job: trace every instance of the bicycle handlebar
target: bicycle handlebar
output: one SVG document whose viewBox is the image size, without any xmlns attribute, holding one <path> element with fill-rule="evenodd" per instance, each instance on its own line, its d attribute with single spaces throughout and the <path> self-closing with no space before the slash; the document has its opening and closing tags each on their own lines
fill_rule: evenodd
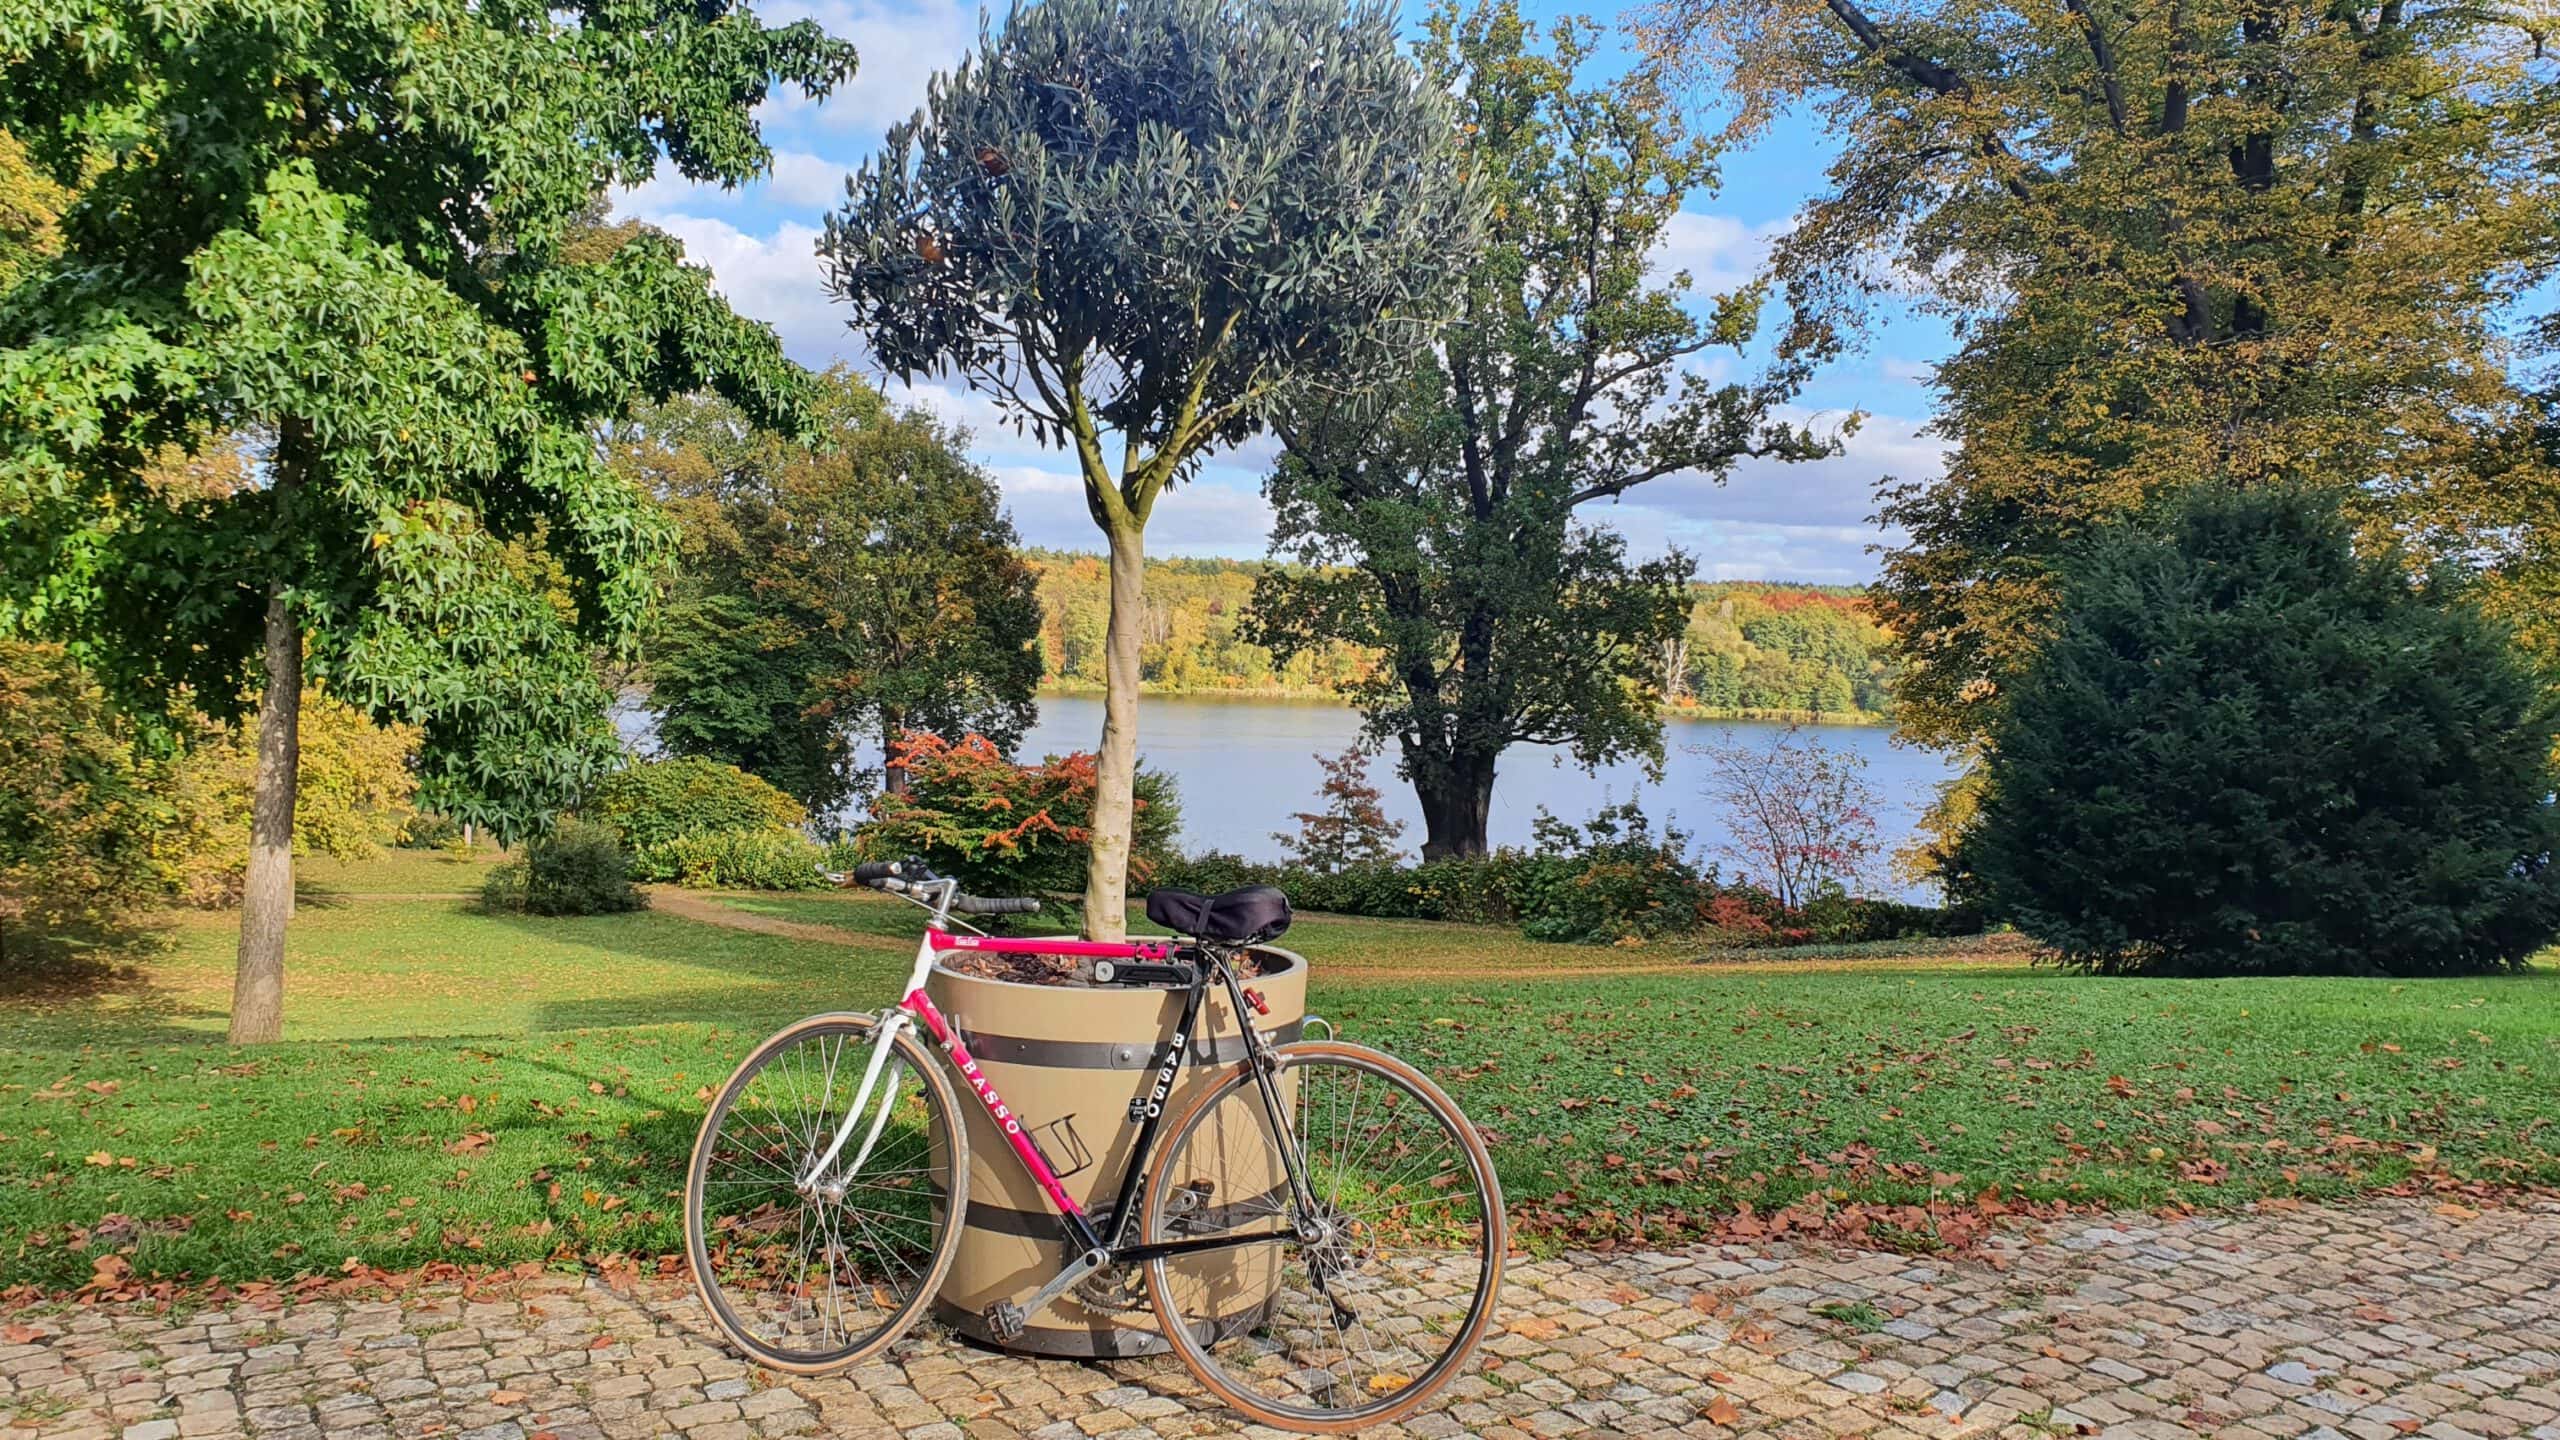
<svg viewBox="0 0 2560 1440">
<path fill-rule="evenodd" d="M 893 862 L 863 862 L 848 872 L 819 872 L 837 885 L 856 883 L 893 893 L 909 893 L 945 882 L 920 861 L 910 860 Z M 953 892 L 948 903 L 951 912 L 984 916 L 1036 913 L 1043 908 L 1043 901 L 1028 897 L 980 897 Z"/>
</svg>

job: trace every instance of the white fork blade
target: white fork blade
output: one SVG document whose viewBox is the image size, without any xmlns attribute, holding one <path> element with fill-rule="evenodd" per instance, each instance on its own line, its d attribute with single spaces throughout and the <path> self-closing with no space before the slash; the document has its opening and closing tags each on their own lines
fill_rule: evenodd
<svg viewBox="0 0 2560 1440">
<path fill-rule="evenodd" d="M 826 1150 L 800 1180 L 802 1190 L 814 1188 L 832 1165 L 851 1136 L 854 1127 L 866 1109 L 890 1050 L 905 1022 L 904 1014 L 900 1013 L 883 1022 L 879 1027 L 860 1087 Z M 872 1133 L 876 1137 L 880 1127 L 876 1121 Z"/>
<path fill-rule="evenodd" d="M 900 1081 L 899 1075 L 893 1072 L 889 1077 L 881 1102 L 868 1132 L 855 1158 L 845 1172 L 848 1178 L 858 1175 L 881 1135 L 894 1108 Z"/>
</svg>

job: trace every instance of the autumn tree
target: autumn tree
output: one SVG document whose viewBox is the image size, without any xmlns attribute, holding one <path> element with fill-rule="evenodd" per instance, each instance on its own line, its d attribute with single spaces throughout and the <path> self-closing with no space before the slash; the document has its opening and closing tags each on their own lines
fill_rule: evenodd
<svg viewBox="0 0 2560 1440">
<path fill-rule="evenodd" d="M 1391 9 L 1378 0 L 1051 0 L 1017 7 L 958 69 L 935 79 L 925 105 L 859 173 L 822 246 L 831 288 L 882 362 L 901 377 L 958 372 L 1040 439 L 1071 450 L 1111 562 L 1105 704 L 1085 901 L 1085 929 L 1102 938 L 1122 935 L 1137 724 L 1145 527 L 1159 499 L 1210 447 L 1244 440 L 1288 397 L 1317 386 L 1353 389 L 1397 368 L 1434 333 L 1448 274 L 1470 251 L 1481 208 L 1457 156 L 1446 102 L 1402 53 Z"/>
<path fill-rule="evenodd" d="M 1742 877 L 1765 888 L 1782 908 L 1793 913 L 1827 892 L 1847 893 L 1869 877 L 1878 848 L 1878 798 L 1864 776 L 1865 758 L 1791 725 L 1764 745 L 1748 745 L 1729 735 L 1721 743 L 1697 747 L 1709 770 L 1703 793 L 1724 811 L 1727 838 L 1723 849 Z"/>
<path fill-rule="evenodd" d="M 1808 106 L 1839 146 L 1829 180 L 1770 259 L 1792 305 L 1789 352 L 1817 359 L 1854 340 L 1878 297 L 1912 293 L 1955 325 L 1960 346 L 1938 372 L 1939 432 L 1956 443 L 1945 480 L 1887 489 L 1881 518 L 1910 536 L 1886 558 L 1879 611 L 1905 647 L 1897 723 L 1922 742 L 1953 746 L 1973 739 L 2052 629 L 2059 563 L 2081 536 L 2197 482 L 2310 484 L 2343 496 L 2369 541 L 2396 540 L 2417 565 L 2453 558 L 2529 587 L 2560 558 L 2560 515 L 2550 463 L 2529 447 L 2531 413 L 2510 376 L 2502 308 L 2553 261 L 2560 173 L 2560 63 L 2549 55 L 2547 6 L 2406 4 L 2406 0 L 2081 0 L 2024 8 L 1981 0 L 1657 0 L 1650 13 L 1655 54 L 1727 104 L 1734 137 L 1760 133 L 1775 116 Z"/>
<path fill-rule="evenodd" d="M 1331 873 L 1350 865 L 1393 863 L 1400 855 L 1397 844 L 1405 830 L 1404 822 L 1389 819 L 1383 807 L 1381 794 L 1368 775 L 1369 750 L 1356 744 L 1336 757 L 1314 756 L 1326 777 L 1319 791 L 1323 809 L 1291 815 L 1300 824 L 1296 832 L 1273 832 L 1287 860 L 1321 873 Z"/>
<path fill-rule="evenodd" d="M 649 178 L 663 158 L 691 180 L 743 181 L 769 161 L 752 113 L 777 83 L 820 95 L 852 69 L 852 52 L 807 22 L 771 30 L 722 3 L 620 0 L 567 10 L 523 0 L 325 0 L 311 5 L 159 6 L 128 0 L 64 0 L 0 13 L 0 120 L 54 184 L 77 187 L 48 255 L 0 303 L 0 624 L 59 636 L 110 692 L 139 706 L 197 705 L 225 715 L 259 696 L 257 780 L 231 1039 L 263 1042 L 279 1035 L 296 795 L 298 702 L 306 675 L 372 715 L 421 727 L 421 803 L 508 834 L 541 824 L 615 753 L 589 648 L 628 635 L 656 584 L 669 533 L 648 498 L 604 468 L 590 432 L 633 401 L 709 386 L 763 421 L 787 424 L 803 382 L 768 330 L 737 319 L 666 236 L 592 224 L 598 194 Z M 220 495 L 168 493 L 145 476 L 153 458 L 240 435 L 255 447 L 254 480 Z"/>
<path fill-rule="evenodd" d="M 1267 487 L 1276 512 L 1273 548 L 1305 566 L 1266 572 L 1256 592 L 1254 636 L 1282 658 L 1338 640 L 1382 651 L 1380 666 L 1351 692 L 1375 740 L 1393 742 L 1425 817 L 1424 857 L 1483 854 L 1498 762 L 1516 744 L 1563 746 L 1586 767 L 1660 751 L 1661 650 L 1687 628 L 1691 563 L 1679 554 L 1641 563 L 1593 512 L 1661 477 L 1685 473 L 1720 479 L 1743 457 L 1803 458 L 1830 453 L 1830 444 L 1770 417 L 1795 375 L 1718 385 L 1690 366 L 1695 355 L 1751 338 L 1759 293 L 1696 297 L 1686 274 L 1659 274 L 1656 255 L 1685 199 L 1713 188 L 1713 157 L 1646 76 L 1599 82 L 1581 77 L 1596 37 L 1582 22 L 1559 22 L 1541 45 L 1512 2 L 1434 11 L 1420 56 L 1435 80 L 1460 98 L 1468 164 L 1487 181 L 1496 218 L 1490 241 L 1465 279 L 1461 315 L 1435 353 L 1383 397 L 1310 396 L 1276 422 L 1286 452 Z"/>
<path fill-rule="evenodd" d="M 841 367 L 818 378 L 807 437 L 763 433 L 717 397 L 689 396 L 636 416 L 613 432 L 616 464 L 665 497 L 684 528 L 682 572 L 644 650 L 660 740 L 674 753 L 719 759 L 774 782 L 820 815 L 838 811 L 863 780 L 851 763 L 856 742 L 870 739 L 888 756 L 912 729 L 954 740 L 975 732 L 1009 751 L 1031 721 L 1041 666 L 1036 576 L 1015 553 L 1016 537 L 992 478 L 964 454 L 965 438 L 921 410 L 899 410 Z M 897 789 L 905 772 L 890 764 L 884 779 Z"/>
</svg>

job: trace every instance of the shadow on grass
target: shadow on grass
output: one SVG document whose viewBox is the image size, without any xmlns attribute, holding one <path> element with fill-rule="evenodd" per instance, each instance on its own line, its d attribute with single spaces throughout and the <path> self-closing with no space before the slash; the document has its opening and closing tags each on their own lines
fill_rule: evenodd
<svg viewBox="0 0 2560 1440">
<path fill-rule="evenodd" d="M 903 958 L 849 947 L 840 950 L 823 942 L 722 929 L 672 915 L 650 917 L 646 911 L 620 916 L 546 917 L 493 913 L 484 918 L 553 946 L 587 952 L 599 974 L 629 968 L 634 955 L 699 974 L 714 983 L 616 994 L 536 998 L 529 1027 L 537 1032 L 682 1023 L 771 1028 L 816 1011 L 870 1008 L 892 1003 Z"/>
<path fill-rule="evenodd" d="M 170 1044 L 223 1039 L 219 1029 L 209 1032 L 180 1023 L 190 1019 L 223 1019 L 223 1012 L 208 1010 L 156 981 L 147 963 L 173 949 L 171 922 L 164 915 L 35 930 L 12 924 L 0 939 L 0 1042 L 27 1051 L 75 1048 L 95 1044 Z"/>
</svg>

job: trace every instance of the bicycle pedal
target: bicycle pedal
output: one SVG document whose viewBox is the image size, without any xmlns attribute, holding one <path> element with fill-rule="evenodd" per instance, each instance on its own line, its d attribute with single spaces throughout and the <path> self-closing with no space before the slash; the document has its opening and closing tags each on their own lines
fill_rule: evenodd
<svg viewBox="0 0 2560 1440">
<path fill-rule="evenodd" d="M 993 1338 L 999 1341 L 1010 1342 L 1019 1338 L 1027 1327 L 1027 1316 L 1021 1306 L 1011 1301 L 998 1301 L 986 1308 L 981 1317 Z"/>
</svg>

